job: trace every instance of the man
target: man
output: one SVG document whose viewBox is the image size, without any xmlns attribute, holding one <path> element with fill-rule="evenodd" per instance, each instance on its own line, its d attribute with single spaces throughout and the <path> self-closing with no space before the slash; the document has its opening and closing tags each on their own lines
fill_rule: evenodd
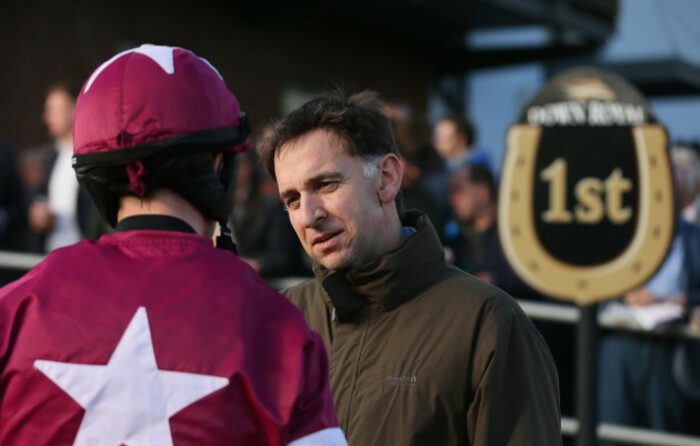
<svg viewBox="0 0 700 446">
<path fill-rule="evenodd" d="M 474 147 L 475 139 L 475 132 L 473 127 L 469 121 L 462 114 L 454 113 L 449 113 L 441 118 L 436 125 L 433 134 L 433 144 L 439 154 L 444 160 L 449 171 L 453 171 L 459 167 L 466 161 L 490 165 L 490 161 L 487 153 Z"/>
<path fill-rule="evenodd" d="M 267 169 L 275 177 L 292 224 L 305 250 L 313 259 L 316 278 L 285 291 L 289 298 L 303 310 L 311 327 L 320 333 L 330 354 L 331 383 L 341 426 L 351 445 L 548 445 L 561 443 L 556 370 L 544 342 L 514 300 L 499 289 L 445 264 L 443 252 L 436 232 L 424 215 L 414 211 L 403 214 L 397 201 L 401 182 L 401 167 L 390 124 L 376 95 L 368 91 L 351 96 L 336 94 L 312 100 L 278 122 L 262 153 Z"/>
<path fill-rule="evenodd" d="M 452 173 L 449 186 L 449 200 L 458 230 L 447 242 L 447 249 L 455 265 L 487 282 L 491 283 L 517 297 L 533 297 L 534 291 L 521 280 L 510 267 L 501 248 L 496 222 L 497 209 L 494 179 L 490 170 L 486 165 L 466 163 Z"/>
<path fill-rule="evenodd" d="M 100 221 L 98 213 L 85 190 L 80 189 L 71 165 L 71 158 L 73 154 L 73 136 L 72 129 L 75 111 L 75 103 L 78 92 L 69 82 L 58 82 L 49 88 L 44 105 L 43 120 L 52 141 L 46 168 L 47 175 L 37 194 L 33 199 L 29 207 L 28 218 L 30 229 L 41 237 L 41 252 L 49 252 L 54 249 L 73 244 L 85 238 L 96 238 L 104 232 L 104 228 Z"/>
<path fill-rule="evenodd" d="M 225 222 L 232 204 L 234 154 L 249 149 L 247 119 L 217 71 L 205 60 L 182 48 L 147 45 L 120 53 L 99 67 L 85 83 L 78 101 L 74 126 L 76 167 L 81 183 L 86 186 L 103 216 L 117 230 L 95 242 L 87 241 L 54 251 L 24 277 L 0 291 L 0 445 L 74 445 L 346 445 L 336 419 L 327 378 L 327 361 L 321 340 L 305 325 L 302 314 L 281 296 L 265 287 L 258 275 L 231 252 L 214 248 L 211 239 L 216 221 Z"/>
</svg>

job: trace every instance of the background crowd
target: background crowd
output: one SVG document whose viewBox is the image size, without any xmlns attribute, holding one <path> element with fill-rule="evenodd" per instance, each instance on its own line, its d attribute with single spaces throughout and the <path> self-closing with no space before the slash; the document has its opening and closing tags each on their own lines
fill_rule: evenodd
<svg viewBox="0 0 700 446">
<path fill-rule="evenodd" d="M 518 299 L 549 300 L 519 279 L 507 262 L 500 245 L 497 228 L 498 168 L 479 146 L 476 132 L 468 118 L 458 111 L 448 113 L 432 125 L 425 116 L 402 105 L 386 104 L 386 111 L 394 124 L 395 136 L 402 155 L 404 205 L 406 209 L 419 209 L 427 214 L 439 233 L 448 262 L 504 290 Z M 86 238 L 96 238 L 111 230 L 100 219 L 91 201 L 78 185 L 71 165 L 73 116 L 77 91 L 69 82 L 58 82 L 47 89 L 42 118 L 46 128 L 47 143 L 39 147 L 13 148 L 10 141 L 0 138 L 0 250 L 38 253 L 43 254 Z M 698 433 L 698 427 L 689 421 L 698 413 L 696 406 L 700 393 L 692 379 L 680 385 L 673 366 L 677 361 L 678 340 L 655 341 L 640 335 L 610 333 L 605 336 L 601 353 L 601 420 L 675 432 Z M 259 162 L 255 151 L 240 156 L 234 207 L 229 222 L 240 256 L 266 279 L 311 276 L 310 261 L 302 250 L 279 198 L 276 186 Z M 698 323 L 699 313 L 688 305 L 700 291 L 700 242 L 696 235 L 700 221 L 700 150 L 696 143 L 679 141 L 670 148 L 676 186 L 679 229 L 666 263 L 649 284 L 618 299 L 621 305 L 641 307 L 672 299 L 683 307 L 690 323 Z M 548 344 L 559 369 L 563 414 L 573 413 L 573 328 L 564 325 L 537 323 Z M 0 271 L 0 285 L 18 277 L 18 272 Z M 265 129 L 254 129 L 254 145 L 265 139 Z M 686 355 L 693 355 L 693 349 L 684 349 Z"/>
</svg>

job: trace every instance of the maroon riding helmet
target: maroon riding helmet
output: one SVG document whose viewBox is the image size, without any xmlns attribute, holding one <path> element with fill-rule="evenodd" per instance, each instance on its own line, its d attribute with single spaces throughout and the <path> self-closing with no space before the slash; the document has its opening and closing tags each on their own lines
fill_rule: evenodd
<svg viewBox="0 0 700 446">
<path fill-rule="evenodd" d="M 74 122 L 74 151 L 73 164 L 80 182 L 89 192 L 103 216 L 113 227 L 116 223 L 120 197 L 129 193 L 142 198 L 159 187 L 169 188 L 185 198 L 209 219 L 220 222 L 224 231 L 232 207 L 235 170 L 235 154 L 252 148 L 246 140 L 251 131 L 245 113 L 241 112 L 237 99 L 228 89 L 219 72 L 206 60 L 185 49 L 165 46 L 144 45 L 116 55 L 95 70 L 84 85 L 78 97 Z M 223 171 L 214 172 L 213 157 L 214 153 L 224 153 Z"/>
</svg>

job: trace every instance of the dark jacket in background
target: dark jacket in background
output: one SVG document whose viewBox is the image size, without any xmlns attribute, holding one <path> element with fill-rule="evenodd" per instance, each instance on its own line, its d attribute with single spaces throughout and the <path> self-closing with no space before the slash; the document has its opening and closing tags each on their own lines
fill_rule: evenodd
<svg viewBox="0 0 700 446">
<path fill-rule="evenodd" d="M 80 231 L 84 239 L 91 239 L 96 240 L 102 235 L 111 231 L 111 229 L 101 217 L 97 208 L 86 189 L 79 185 L 76 209 L 77 209 L 77 220 Z M 32 201 L 41 196 L 48 197 L 48 190 L 54 165 L 58 156 L 54 148 L 49 148 L 51 154 L 46 160 L 45 170 L 46 174 L 44 180 L 38 189 L 33 192 L 33 196 L 29 196 L 30 206 Z M 46 253 L 46 236 L 27 229 L 24 239 L 25 250 L 42 253 Z"/>
<path fill-rule="evenodd" d="M 685 398 L 693 401 L 697 407 L 700 402 L 700 341 L 696 339 L 680 339 L 675 349 L 672 368 L 673 375 L 677 386 Z M 677 230 L 683 243 L 684 255 L 682 278 L 682 289 L 686 292 L 688 309 L 692 309 L 700 305 L 700 226 L 679 219 Z M 700 411 L 700 406 L 695 409 Z"/>
<path fill-rule="evenodd" d="M 496 221 L 488 229 L 480 233 L 466 227 L 461 227 L 459 233 L 447 240 L 446 245 L 452 249 L 455 257 L 454 264 L 466 272 L 475 275 L 482 272 L 487 272 L 493 276 L 493 284 L 516 298 L 533 299 L 540 299 L 540 295 L 523 282 L 515 273 L 506 259 L 500 241 Z"/>
<path fill-rule="evenodd" d="M 21 248 L 18 242 L 18 235 L 24 223 L 25 207 L 23 201 L 23 194 L 22 183 L 18 171 L 17 160 L 13 149 L 9 143 L 0 137 L 0 250 L 17 250 Z"/>
<path fill-rule="evenodd" d="M 682 289 L 687 293 L 688 304 L 689 308 L 700 305 L 700 226 L 687 222 L 683 220 L 679 220 L 677 230 L 683 243 L 684 253 L 684 267 L 682 275 Z"/>
<path fill-rule="evenodd" d="M 259 274 L 265 278 L 289 276 L 310 275 L 310 270 L 306 270 L 302 264 L 301 246 L 281 202 L 258 194 L 255 203 L 247 203 L 249 206 L 238 206 L 233 210 L 232 223 L 238 255 L 251 258 L 257 260 L 261 267 Z"/>
<path fill-rule="evenodd" d="M 404 225 L 418 229 L 399 248 L 360 268 L 333 272 L 315 264 L 316 277 L 284 292 L 305 314 L 310 327 L 321 334 L 329 353 L 331 385 L 341 426 L 351 446 L 426 445 L 454 446 L 561 445 L 558 381 L 554 363 L 542 338 L 514 300 L 501 290 L 446 264 L 438 236 L 426 217 L 416 212 L 407 212 Z"/>
<path fill-rule="evenodd" d="M 95 204 L 87 191 L 80 185 L 78 189 L 77 214 L 77 219 L 79 227 L 85 239 L 97 239 L 106 232 L 106 225 L 102 220 Z M 38 193 L 48 196 L 48 189 L 53 168 L 58 154 L 54 151 L 47 161 L 47 166 L 46 170 L 47 174 L 44 182 Z"/>
</svg>

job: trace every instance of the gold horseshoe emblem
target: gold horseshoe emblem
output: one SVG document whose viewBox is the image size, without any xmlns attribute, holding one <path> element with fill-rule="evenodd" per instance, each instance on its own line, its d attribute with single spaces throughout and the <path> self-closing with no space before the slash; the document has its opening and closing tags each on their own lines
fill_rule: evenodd
<svg viewBox="0 0 700 446">
<path fill-rule="evenodd" d="M 632 127 L 638 170 L 638 205 L 636 226 L 630 242 L 624 251 L 615 257 L 597 265 L 574 265 L 556 258 L 546 250 L 538 237 L 534 220 L 543 217 L 535 214 L 533 203 L 536 177 L 535 162 L 542 130 L 541 126 L 513 125 L 507 134 L 508 148 L 504 158 L 499 195 L 499 208 L 498 229 L 505 255 L 518 275 L 534 288 L 550 296 L 584 305 L 619 296 L 649 279 L 663 262 L 674 233 L 673 183 L 667 151 L 667 137 L 664 128 L 658 125 L 640 125 Z"/>
</svg>

